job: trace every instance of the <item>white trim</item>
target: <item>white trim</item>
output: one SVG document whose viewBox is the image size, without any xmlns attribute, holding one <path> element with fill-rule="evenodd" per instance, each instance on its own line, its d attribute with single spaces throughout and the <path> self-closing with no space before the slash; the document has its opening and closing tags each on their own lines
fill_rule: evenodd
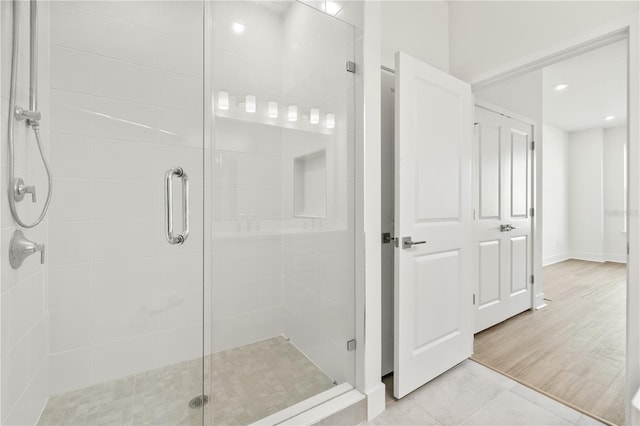
<svg viewBox="0 0 640 426">
<path fill-rule="evenodd" d="M 563 253 L 556 255 L 550 256 L 543 259 L 543 267 L 549 266 L 555 264 L 571 259 L 580 260 L 603 263 L 604 262 L 610 262 L 627 264 L 627 256 L 618 254 L 607 254 L 579 253 Z"/>
<path fill-rule="evenodd" d="M 575 252 L 572 252 L 570 256 L 571 259 L 580 260 L 584 261 L 597 262 L 601 263 L 605 261 L 604 255 L 601 253 L 576 252 Z"/>
<path fill-rule="evenodd" d="M 537 301 L 536 305 L 534 309 L 536 311 L 540 310 L 546 307 L 547 306 L 546 302 L 543 297 L 539 300 L 536 296 L 536 301 Z"/>
<path fill-rule="evenodd" d="M 616 20 L 587 32 L 520 58 L 503 64 L 487 72 L 481 73 L 471 78 L 471 83 L 474 90 L 508 78 L 512 78 L 569 58 L 593 49 L 622 39 L 626 37 L 627 28 L 633 24 L 632 19 L 625 17 Z"/>
<path fill-rule="evenodd" d="M 626 264 L 627 262 L 627 257 L 626 255 L 614 254 L 604 254 L 604 261 L 606 262 L 621 263 Z"/>
<path fill-rule="evenodd" d="M 364 282 L 364 289 L 359 289 L 356 293 L 356 329 L 359 334 L 357 340 L 361 343 L 356 350 L 356 388 L 367 395 L 367 418 L 372 419 L 385 410 L 384 389 L 380 376 L 381 356 L 381 306 L 381 243 L 380 239 L 381 225 L 381 131 L 380 124 L 381 96 L 380 89 L 381 85 L 380 66 L 381 25 L 380 2 L 364 2 L 363 60 L 362 68 L 363 76 L 364 122 L 364 195 L 364 209 L 363 213 L 365 250 L 364 257 L 364 279 L 357 279 L 357 283 Z"/>
<path fill-rule="evenodd" d="M 594 45 L 608 41 L 622 33 L 628 33 L 628 57 L 629 63 L 628 74 L 628 165 L 640 165 L 640 14 L 611 21 L 605 25 L 571 38 L 553 46 L 502 65 L 494 69 L 475 76 L 471 79 L 474 89 L 542 67 Z M 628 210 L 636 214 L 629 214 L 628 231 L 628 238 L 630 250 L 627 266 L 627 293 L 626 386 L 625 399 L 627 424 L 640 424 L 640 412 L 636 409 L 632 409 L 631 399 L 640 387 L 640 222 L 640 175 L 640 167 L 628 167 Z M 537 208 L 541 207 L 541 191 L 536 193 Z M 541 263 L 536 270 L 536 277 L 543 271 Z M 538 213 L 536 223 L 542 216 Z"/>
<path fill-rule="evenodd" d="M 558 263 L 571 259 L 571 255 L 568 253 L 562 253 L 560 254 L 554 255 L 543 258 L 543 267 L 549 266 Z"/>
<path fill-rule="evenodd" d="M 475 98 L 475 105 L 486 110 L 499 114 L 504 114 L 510 117 L 529 125 L 537 127 L 537 121 L 523 115 L 513 112 L 508 109 L 495 104 L 484 100 L 481 98 Z"/>
<path fill-rule="evenodd" d="M 299 426 L 316 424 L 328 417 L 352 406 L 365 399 L 364 395 L 356 390 L 353 390 L 346 393 L 308 410 L 296 416 L 279 423 L 280 425 Z"/>
<path fill-rule="evenodd" d="M 628 225 L 628 240 L 630 252 L 627 265 L 627 315 L 626 391 L 626 424 L 640 424 L 640 413 L 636 410 L 631 408 L 631 396 L 635 394 L 640 384 L 640 254 L 640 224 L 637 212 L 640 211 L 640 169 L 636 167 L 628 167 L 628 211 L 637 213 L 629 216 Z M 629 36 L 628 103 L 628 155 L 627 159 L 628 165 L 640 165 L 640 38 L 640 13 L 637 13 L 633 22 L 629 26 Z"/>
<path fill-rule="evenodd" d="M 333 387 L 323 392 L 286 408 L 280 411 L 259 420 L 251 424 L 251 426 L 267 426 L 276 425 L 298 416 L 302 413 L 320 405 L 325 404 L 329 401 L 353 390 L 353 386 L 348 383 L 343 383 L 343 384 Z"/>
</svg>

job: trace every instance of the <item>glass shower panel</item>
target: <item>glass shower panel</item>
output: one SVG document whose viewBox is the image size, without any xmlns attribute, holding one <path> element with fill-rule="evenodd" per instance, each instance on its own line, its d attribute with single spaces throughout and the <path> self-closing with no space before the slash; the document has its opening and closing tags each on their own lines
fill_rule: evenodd
<svg viewBox="0 0 640 426">
<path fill-rule="evenodd" d="M 344 382 L 354 383 L 355 352 L 347 350 L 347 342 L 355 337 L 354 281 L 355 271 L 354 74 L 347 71 L 347 62 L 354 60 L 354 27 L 299 2 L 213 2 L 212 69 L 214 121 L 212 163 L 212 338 L 213 424 L 249 424 Z"/>
<path fill-rule="evenodd" d="M 54 193 L 49 216 L 48 277 L 49 347 L 48 361 L 50 398 L 40 420 L 40 424 L 201 424 L 203 383 L 203 115 L 203 1 L 77 1 L 49 3 L 50 44 L 41 48 L 50 50 L 50 117 L 43 118 L 42 127 L 49 131 Z M 167 219 L 168 207 L 172 207 L 173 217 Z M 166 226 L 173 224 L 171 236 Z"/>
</svg>

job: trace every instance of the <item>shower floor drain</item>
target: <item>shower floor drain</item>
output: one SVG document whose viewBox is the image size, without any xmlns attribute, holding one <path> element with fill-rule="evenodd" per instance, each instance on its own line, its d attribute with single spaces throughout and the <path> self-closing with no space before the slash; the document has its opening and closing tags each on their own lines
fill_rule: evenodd
<svg viewBox="0 0 640 426">
<path fill-rule="evenodd" d="M 202 407 L 202 406 L 206 405 L 209 401 L 209 396 L 207 395 L 198 395 L 190 400 L 189 403 L 189 407 L 193 409 Z"/>
</svg>

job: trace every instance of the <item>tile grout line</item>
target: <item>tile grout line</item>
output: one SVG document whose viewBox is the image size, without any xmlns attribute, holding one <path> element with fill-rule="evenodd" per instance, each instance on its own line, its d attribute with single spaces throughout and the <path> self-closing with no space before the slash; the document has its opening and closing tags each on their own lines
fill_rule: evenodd
<svg viewBox="0 0 640 426">
<path fill-rule="evenodd" d="M 461 423 L 461 425 L 465 425 L 466 424 L 473 418 L 483 411 L 490 405 L 507 392 L 509 392 L 511 387 L 508 387 L 494 398 L 487 403 L 481 408 L 474 413 Z"/>
</svg>

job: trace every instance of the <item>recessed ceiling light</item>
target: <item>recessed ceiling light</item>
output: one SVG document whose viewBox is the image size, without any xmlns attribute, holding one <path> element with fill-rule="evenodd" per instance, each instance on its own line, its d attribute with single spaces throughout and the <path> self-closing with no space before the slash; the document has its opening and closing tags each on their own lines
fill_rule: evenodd
<svg viewBox="0 0 640 426">
<path fill-rule="evenodd" d="M 233 25 L 233 31 L 237 34 L 239 34 L 244 33 L 245 29 L 245 25 L 241 23 L 237 22 L 234 22 Z"/>
<path fill-rule="evenodd" d="M 607 115 L 609 116 L 605 116 L 604 118 L 606 121 L 610 121 L 616 118 L 614 117 L 616 116 L 611 115 Z"/>
<path fill-rule="evenodd" d="M 338 4 L 336 3 L 331 1 L 327 1 L 325 5 L 325 12 L 330 15 L 335 15 L 343 8 Z"/>
<path fill-rule="evenodd" d="M 566 89 L 568 86 L 568 84 L 564 83 L 554 86 L 556 91 L 561 91 Z"/>
</svg>

